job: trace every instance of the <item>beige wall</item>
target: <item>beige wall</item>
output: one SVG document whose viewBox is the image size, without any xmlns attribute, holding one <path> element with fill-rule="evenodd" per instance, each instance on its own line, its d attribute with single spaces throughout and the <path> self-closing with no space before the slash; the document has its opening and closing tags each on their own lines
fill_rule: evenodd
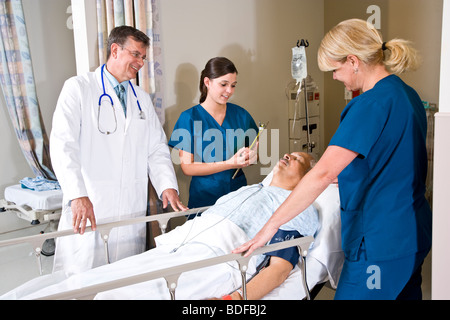
<svg viewBox="0 0 450 320">
<path fill-rule="evenodd" d="M 413 42 L 414 46 L 420 53 L 422 57 L 422 65 L 417 71 L 406 74 L 402 77 L 406 82 L 415 88 L 423 100 L 438 104 L 439 96 L 440 64 L 442 24 L 442 16 L 443 0 L 396 0 L 387 2 L 386 32 L 386 39 L 391 39 L 397 37 L 407 39 Z"/>
<path fill-rule="evenodd" d="M 233 101 L 245 107 L 253 116 L 256 121 L 270 121 L 270 129 L 279 129 L 278 159 L 288 148 L 286 85 L 291 81 L 290 71 L 291 49 L 299 38 L 307 38 L 311 45 L 307 50 L 308 70 L 319 86 L 322 99 L 322 137 L 326 145 L 338 126 L 340 113 L 346 104 L 343 98 L 343 85 L 333 80 L 330 73 L 323 74 L 318 69 L 316 59 L 317 49 L 324 32 L 340 21 L 351 17 L 368 18 L 367 7 L 373 4 L 379 5 L 381 9 L 382 32 L 387 39 L 397 36 L 412 40 L 424 56 L 424 62 L 421 69 L 414 73 L 405 75 L 404 79 L 418 90 L 424 100 L 437 102 L 438 98 L 440 38 L 442 0 L 281 0 L 229 0 L 225 6 L 214 0 L 165 0 L 161 2 L 162 35 L 165 78 L 166 118 L 165 130 L 169 136 L 175 122 L 182 111 L 197 103 L 199 74 L 207 60 L 214 56 L 225 55 L 234 61 L 239 70 L 238 85 Z M 47 132 L 51 131 L 51 118 L 58 94 L 64 80 L 75 73 L 72 32 L 65 26 L 70 14 L 66 12 L 70 1 L 43 0 L 39 2 L 23 1 L 26 18 L 29 25 L 30 43 L 34 65 L 39 99 Z M 32 174 L 17 144 L 3 101 L 1 101 L 0 134 L 2 138 L 2 148 L 8 156 L 0 160 L 1 167 L 8 169 L 0 171 L 0 190 L 24 177 Z M 259 166 L 247 169 L 250 183 L 261 179 Z M 185 192 L 189 181 L 176 167 L 181 186 Z M 48 39 L 58 42 L 58 51 L 54 50 Z M 50 11 L 53 19 L 47 19 Z"/>
<path fill-rule="evenodd" d="M 338 0 L 325 0 L 324 8 L 325 24 L 325 33 L 340 21 L 351 18 L 360 18 L 365 20 L 372 15 L 366 12 L 369 5 L 378 5 L 381 10 L 381 31 L 385 40 L 396 38 L 402 38 L 412 41 L 415 47 L 421 54 L 424 61 L 418 70 L 401 76 L 406 82 L 417 90 L 422 99 L 434 103 L 438 103 L 439 95 L 440 54 L 441 42 L 442 12 L 442 0 Z M 325 141 L 329 142 L 339 123 L 340 114 L 345 105 L 343 84 L 333 80 L 331 73 L 327 73 L 324 78 L 325 84 Z"/>
<path fill-rule="evenodd" d="M 198 79 L 206 61 L 213 56 L 225 55 L 235 62 L 239 71 L 238 86 L 233 101 L 245 107 L 253 116 L 256 121 L 270 121 L 270 128 L 280 130 L 279 156 L 288 150 L 287 116 L 285 91 L 287 84 L 291 81 L 289 64 L 291 57 L 290 49 L 298 39 L 307 38 L 311 45 L 307 50 L 308 70 L 320 87 L 323 109 L 321 124 L 323 143 L 327 144 L 338 126 L 340 114 L 345 105 L 343 84 L 333 80 L 330 73 L 323 74 L 318 70 L 316 58 L 317 48 L 324 33 L 340 21 L 350 18 L 368 19 L 371 14 L 366 12 L 369 5 L 378 5 L 381 10 L 381 31 L 386 39 L 401 37 L 412 41 L 424 57 L 421 69 L 401 77 L 419 92 L 423 100 L 438 103 L 438 95 L 442 0 L 326 0 L 322 1 L 308 0 L 295 1 L 249 0 L 230 0 L 218 10 L 215 2 L 204 0 L 166 0 L 161 2 L 161 7 L 164 65 L 166 81 L 165 96 L 167 104 L 165 130 L 169 136 L 177 119 L 182 111 L 197 103 L 198 97 Z M 259 167 L 247 169 L 249 183 L 261 179 Z M 177 166 L 177 173 L 183 193 L 187 193 L 188 180 Z"/>
<path fill-rule="evenodd" d="M 322 120 L 326 144 L 338 126 L 340 113 L 344 106 L 343 85 L 333 80 L 331 74 L 323 74 L 317 69 L 316 54 L 319 43 L 324 33 L 341 20 L 355 17 L 366 19 L 371 15 L 365 11 L 369 5 L 379 5 L 381 9 L 381 30 L 387 40 L 396 37 L 412 40 L 423 56 L 423 66 L 417 71 L 402 77 L 417 90 L 424 100 L 438 102 L 439 94 L 440 56 L 442 16 L 442 0 L 228 0 L 224 2 L 215 0 L 160 0 L 161 6 L 162 32 L 165 79 L 165 94 L 167 105 L 165 130 L 169 135 L 180 113 L 198 101 L 198 80 L 200 72 L 209 58 L 219 55 L 226 55 L 235 62 L 239 70 L 239 84 L 233 101 L 247 108 L 257 121 L 270 121 L 270 128 L 280 130 L 279 156 L 287 150 L 287 101 L 285 95 L 286 85 L 291 81 L 290 72 L 291 48 L 299 38 L 307 38 L 312 46 L 307 49 L 308 70 L 319 86 L 324 110 Z M 39 102 L 48 134 L 51 129 L 51 120 L 55 104 L 64 80 L 76 73 L 72 30 L 67 29 L 66 23 L 71 14 L 66 12 L 71 0 L 22 0 L 27 23 Z M 0 198 L 4 188 L 32 174 L 19 148 L 2 96 L 0 96 L 0 145 L 3 155 L 0 159 Z M 445 278 L 448 252 L 445 239 L 440 255 L 444 260 L 433 269 L 436 287 Z M 186 201 L 188 179 L 177 169 L 181 188 Z M 259 168 L 251 168 L 248 173 L 250 183 L 259 180 Z M 447 216 L 446 193 L 441 192 L 441 216 Z M 435 296 L 448 298 L 448 284 L 442 284 Z M 448 131 L 442 135 L 442 150 L 447 150 Z M 442 182 L 438 187 L 445 191 L 447 179 L 442 178 Z M 442 161 L 442 167 L 447 167 L 448 161 Z M 448 225 L 437 220 L 436 225 Z M 447 119 L 444 129 L 449 128 Z M 447 102 L 446 113 L 450 109 Z"/>
<path fill-rule="evenodd" d="M 407 83 L 416 89 L 422 99 L 434 103 L 439 103 L 439 92 L 442 18 L 443 0 L 437 0 L 339 0 L 325 0 L 324 6 L 325 10 L 325 32 L 341 21 L 350 18 L 357 18 L 366 19 L 371 15 L 366 12 L 368 5 L 378 5 L 381 10 L 381 31 L 385 41 L 395 38 L 402 38 L 412 41 L 415 47 L 421 54 L 423 62 L 418 70 L 401 76 Z M 340 114 L 345 105 L 343 84 L 332 79 L 332 73 L 327 73 L 324 78 L 325 88 L 325 141 L 329 142 L 339 123 Z M 433 292 L 433 296 L 449 298 L 447 293 L 442 294 L 448 287 L 448 283 L 441 285 L 445 271 L 448 265 L 447 249 L 441 250 L 437 256 L 434 244 L 433 248 L 433 287 L 438 282 L 442 290 L 439 295 Z M 428 296 L 431 275 L 429 265 L 425 264 L 423 269 L 424 289 L 424 296 Z M 443 246 L 449 241 L 440 235 L 439 243 Z M 440 259 L 440 266 L 434 266 L 436 258 Z M 444 141 L 448 140 L 445 135 L 448 131 L 440 136 Z M 442 271 L 439 275 L 434 273 L 439 267 Z M 442 213 L 445 218 L 440 221 L 449 221 Z M 436 243 L 436 233 L 433 242 Z"/>
<path fill-rule="evenodd" d="M 208 0 L 162 0 L 161 5 L 161 24 L 166 85 L 164 93 L 167 104 L 165 129 L 169 136 L 181 112 L 198 103 L 198 86 L 200 73 L 209 58 L 216 56 L 227 56 L 235 63 L 239 71 L 237 88 L 232 101 L 246 108 L 256 121 L 269 122 L 270 129 L 280 129 L 279 153 L 273 158 L 277 159 L 288 151 L 287 110 L 286 86 L 292 79 L 290 73 L 291 48 L 296 45 L 297 40 L 304 38 L 309 40 L 311 46 L 307 49 L 308 71 L 319 86 L 323 97 L 323 75 L 318 69 L 315 55 L 320 41 L 323 35 L 323 0 L 284 0 L 280 1 L 266 0 L 227 0 L 226 3 Z M 186 198 L 190 179 L 185 177 L 178 166 L 176 166 L 182 197 Z M 245 169 L 250 183 L 262 180 L 259 167 Z"/>
<path fill-rule="evenodd" d="M 324 142 L 328 142 L 338 125 L 340 113 L 345 105 L 343 94 L 343 85 L 333 80 L 330 73 L 324 74 L 318 70 L 316 58 L 317 49 L 324 32 L 342 20 L 354 17 L 366 19 L 371 15 L 366 12 L 368 5 L 378 4 L 381 9 L 382 32 L 387 39 L 397 36 L 412 40 L 424 56 L 423 68 L 414 73 L 405 75 L 404 79 L 418 90 L 424 100 L 437 102 L 438 96 L 442 0 L 279 0 L 228 0 L 224 6 L 222 2 L 207 0 L 162 0 L 161 5 L 161 22 L 165 78 L 166 117 L 165 130 L 169 136 L 180 113 L 198 102 L 198 82 L 200 73 L 208 59 L 214 56 L 223 55 L 234 61 L 239 71 L 238 87 L 232 101 L 245 107 L 253 116 L 256 121 L 270 121 L 270 129 L 278 129 L 280 133 L 277 159 L 288 150 L 287 111 L 286 87 L 291 80 L 290 71 L 291 49 L 298 39 L 308 39 L 311 46 L 307 49 L 308 71 L 319 86 L 322 99 L 322 134 Z M 64 80 L 75 73 L 73 34 L 65 25 L 70 16 L 66 11 L 71 1 L 44 0 L 39 2 L 28 0 L 23 2 L 27 22 L 39 99 L 47 132 L 51 131 L 51 120 L 54 107 Z M 3 102 L 0 99 L 0 130 L 2 149 L 7 156 L 0 158 L 0 190 L 32 174 L 19 148 Z M 250 183 L 261 180 L 260 167 L 246 168 Z M 176 166 L 183 197 L 187 197 L 188 180 Z M 58 50 L 54 49 L 54 43 L 58 43 Z"/>
<path fill-rule="evenodd" d="M 385 26 L 385 18 L 386 7 L 385 3 L 389 0 L 379 1 L 357 0 L 324 0 L 324 33 L 325 33 L 341 21 L 352 18 L 358 18 L 366 20 L 371 16 L 367 12 L 367 7 L 373 4 L 380 6 L 382 19 L 381 24 L 383 30 Z M 325 136 L 324 138 L 325 144 L 328 144 L 339 124 L 340 115 L 346 104 L 344 97 L 344 85 L 337 81 L 333 80 L 332 73 L 329 72 L 324 75 L 325 94 L 324 105 L 324 116 Z"/>
</svg>

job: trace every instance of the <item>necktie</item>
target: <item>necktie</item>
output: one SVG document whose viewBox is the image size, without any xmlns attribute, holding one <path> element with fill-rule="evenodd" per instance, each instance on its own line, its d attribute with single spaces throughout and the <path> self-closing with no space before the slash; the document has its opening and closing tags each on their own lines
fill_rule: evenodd
<svg viewBox="0 0 450 320">
<path fill-rule="evenodd" d="M 119 99 L 122 105 L 124 112 L 126 118 L 126 110 L 125 89 L 121 83 L 114 88 Z"/>
</svg>

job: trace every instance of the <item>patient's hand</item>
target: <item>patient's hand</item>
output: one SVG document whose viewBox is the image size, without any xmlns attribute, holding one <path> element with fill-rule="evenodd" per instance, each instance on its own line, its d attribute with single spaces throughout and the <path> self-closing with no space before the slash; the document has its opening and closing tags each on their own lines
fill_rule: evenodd
<svg viewBox="0 0 450 320">
<path fill-rule="evenodd" d="M 225 295 L 219 298 L 215 297 L 213 298 L 209 298 L 205 300 L 243 300 L 242 296 L 236 291 L 228 295 Z"/>
</svg>

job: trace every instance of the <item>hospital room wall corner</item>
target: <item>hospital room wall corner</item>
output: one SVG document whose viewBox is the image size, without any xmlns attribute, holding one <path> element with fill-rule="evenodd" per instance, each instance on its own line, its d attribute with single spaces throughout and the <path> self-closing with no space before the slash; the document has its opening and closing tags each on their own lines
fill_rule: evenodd
<svg viewBox="0 0 450 320">
<path fill-rule="evenodd" d="M 450 86 L 450 62 L 447 58 L 450 53 L 450 34 L 447 32 L 442 32 L 440 87 L 439 111 L 436 115 L 435 119 L 434 172 L 433 197 L 433 237 L 432 260 L 432 300 L 446 300 L 450 299 L 450 279 L 448 276 L 448 267 L 450 263 L 450 258 L 448 244 L 450 241 L 450 234 L 448 231 L 450 224 L 450 216 L 448 213 L 448 181 L 450 181 L 450 149 L 448 148 L 450 141 L 450 93 L 448 89 Z M 449 30 L 450 26 L 450 0 L 444 0 L 443 5 L 443 11 L 442 30 Z"/>
<path fill-rule="evenodd" d="M 432 300 L 446 300 L 450 299 L 450 280 L 448 276 L 448 268 L 450 261 L 448 245 L 450 238 L 448 230 L 450 225 L 450 216 L 448 213 L 448 181 L 450 181 L 450 149 L 448 148 L 450 133 L 450 112 L 436 114 L 436 131 L 434 161 L 434 170 L 433 201 L 433 237 L 432 260 Z"/>
</svg>

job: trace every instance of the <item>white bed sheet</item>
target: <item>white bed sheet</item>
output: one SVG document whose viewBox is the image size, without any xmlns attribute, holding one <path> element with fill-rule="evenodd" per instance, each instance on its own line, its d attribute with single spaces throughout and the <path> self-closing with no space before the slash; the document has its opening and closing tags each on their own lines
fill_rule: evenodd
<svg viewBox="0 0 450 320">
<path fill-rule="evenodd" d="M 312 289 L 315 285 L 329 281 L 332 287 L 336 288 L 345 258 L 341 247 L 340 222 L 340 210 L 339 191 L 337 186 L 333 184 L 327 187 L 314 203 L 319 213 L 319 218 L 321 226 L 315 236 L 315 240 L 306 258 L 306 272 L 308 288 Z M 300 300 L 305 298 L 306 294 L 303 283 L 303 278 L 300 268 L 296 266 L 286 281 L 266 295 L 262 300 Z M 229 245 L 225 245 L 223 255 L 232 251 L 239 242 L 243 243 L 248 240 L 244 233 L 238 236 L 241 230 L 237 228 L 220 228 L 220 234 L 217 227 L 214 231 L 214 235 L 203 234 L 193 240 L 206 241 L 208 245 L 215 247 L 223 246 L 222 242 L 227 239 Z M 167 234 L 155 238 L 157 245 L 171 247 L 185 240 L 186 233 L 191 228 L 191 224 L 185 222 L 180 228 L 177 237 Z M 241 280 L 239 270 L 233 269 L 226 283 L 234 282 L 233 287 L 226 286 L 214 296 L 218 297 L 230 292 L 241 286 Z M 123 289 L 117 289 L 116 293 L 99 294 L 97 298 L 116 299 L 132 298 L 135 293 L 131 289 L 125 298 Z M 208 277 L 202 276 L 200 271 L 200 278 L 192 282 L 192 286 L 198 286 L 205 290 L 204 285 L 213 286 L 218 283 L 214 280 L 206 281 Z M 177 299 L 197 299 L 201 296 L 194 297 L 192 292 L 187 295 L 179 293 L 181 286 L 177 290 Z M 252 274 L 255 269 L 255 261 L 251 260 L 248 273 Z M 162 291 L 166 291 L 166 298 L 168 298 L 165 282 L 161 282 Z M 226 273 L 228 271 L 223 269 L 213 271 Z M 203 226 L 193 226 L 202 231 Z M 235 241 L 229 241 L 231 237 L 236 237 Z M 197 234 L 191 230 L 190 235 Z M 229 233 L 234 230 L 233 234 Z"/>
<path fill-rule="evenodd" d="M 229 221 L 213 215 L 206 215 L 199 219 L 193 219 L 172 231 L 156 238 L 157 248 L 129 258 L 76 275 L 69 275 L 58 273 L 37 278 L 4 295 L 1 299 L 30 299 L 79 288 L 155 270 L 230 253 L 232 249 L 249 240 L 243 231 Z M 340 212 L 338 188 L 331 184 L 314 203 L 319 212 L 321 225 L 306 260 L 308 288 L 312 288 L 317 284 L 329 280 L 333 288 L 337 285 L 344 258 L 341 248 L 340 233 Z M 180 278 L 176 293 L 176 299 L 203 299 L 211 297 L 219 297 L 232 291 L 241 286 L 241 276 L 236 264 L 229 263 L 184 273 Z M 159 279 L 98 294 L 95 299 L 170 299 L 169 292 L 163 279 Z M 284 283 L 264 297 L 264 299 L 303 299 L 306 295 L 303 287 L 300 269 L 296 267 Z M 248 273 L 252 274 L 255 269 L 255 258 L 250 261 Z M 222 227 L 200 232 L 209 226 L 219 222 Z M 170 252 L 188 239 L 190 244 L 182 246 L 174 253 Z M 191 239 L 192 235 L 197 235 L 195 239 Z"/>
<path fill-rule="evenodd" d="M 154 239 L 159 243 L 156 248 L 141 254 L 134 256 L 78 274 L 69 275 L 59 272 L 34 279 L 2 296 L 1 299 L 33 299 L 126 277 L 161 269 L 181 264 L 214 257 L 228 253 L 240 244 L 249 240 L 244 232 L 231 222 L 220 217 L 209 215 L 198 219 L 190 220 L 175 230 Z M 176 299 L 202 299 L 221 296 L 228 293 L 241 285 L 241 279 L 240 272 L 236 263 L 232 262 L 183 273 L 179 278 L 176 293 Z M 164 279 L 157 279 L 130 286 L 119 288 L 98 294 L 94 299 L 154 299 L 158 300 L 171 299 Z M 199 234 L 195 239 L 180 247 L 188 234 L 193 235 Z M 254 273 L 255 267 L 254 258 L 249 263 L 249 274 Z M 220 228 L 208 229 L 208 227 L 220 222 Z M 174 253 L 173 248 L 178 248 Z"/>
<path fill-rule="evenodd" d="M 61 190 L 35 191 L 36 190 L 26 189 L 22 188 L 20 184 L 16 185 L 13 185 L 5 188 L 4 195 L 4 200 L 15 203 L 17 206 L 21 206 L 26 205 L 31 208 L 35 210 L 43 210 L 48 211 L 62 209 L 63 194 Z"/>
</svg>

